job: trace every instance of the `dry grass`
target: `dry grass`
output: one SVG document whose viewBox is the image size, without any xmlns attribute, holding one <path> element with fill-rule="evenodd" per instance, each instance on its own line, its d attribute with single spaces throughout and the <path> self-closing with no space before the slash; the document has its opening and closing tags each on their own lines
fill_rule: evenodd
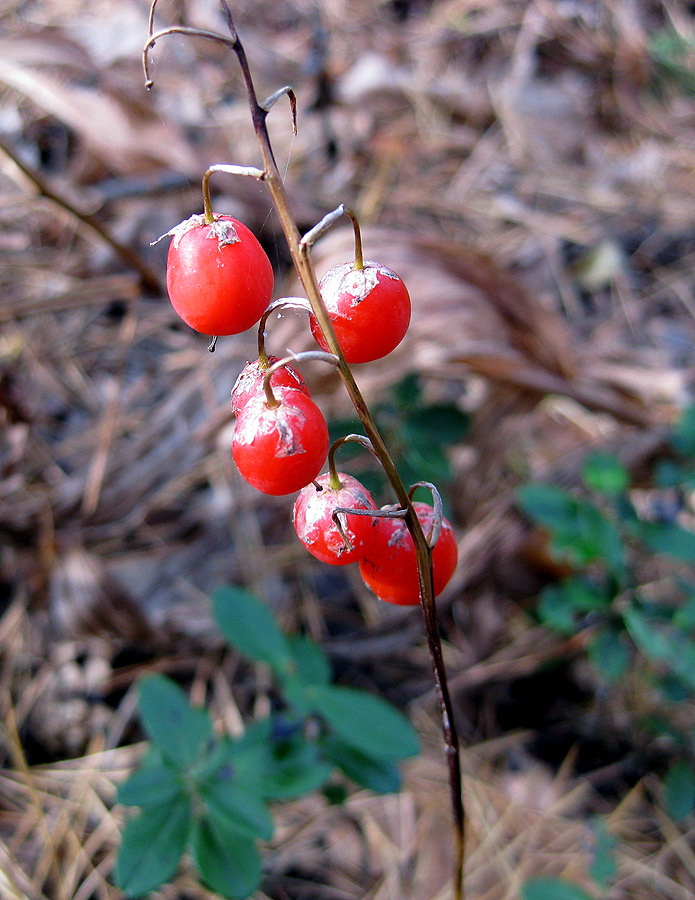
<svg viewBox="0 0 695 900">
<path fill-rule="evenodd" d="M 324 640 L 341 679 L 377 689 L 410 710 L 426 740 L 426 752 L 408 766 L 403 794 L 380 799 L 358 792 L 339 810 L 314 797 L 279 809 L 277 835 L 267 854 L 265 892 L 257 898 L 445 898 L 450 864 L 446 783 L 427 656 L 418 618 L 376 605 L 354 579 L 331 581 L 299 551 L 288 524 L 289 501 L 261 497 L 241 482 L 231 463 L 228 394 L 241 365 L 256 353 L 253 334 L 226 339 L 209 355 L 203 339 L 180 326 L 160 291 L 143 288 L 143 272 L 161 280 L 166 246 L 149 244 L 200 205 L 199 177 L 210 162 L 256 163 L 255 146 L 235 67 L 218 48 L 172 38 L 155 49 L 156 91 L 146 94 L 139 62 L 147 12 L 141 0 L 38 0 L 30 5 L 0 2 L 0 138 L 39 178 L 32 181 L 0 148 L 0 583 L 4 612 L 0 621 L 0 896 L 30 900 L 116 900 L 110 874 L 123 810 L 113 807 L 114 787 L 138 759 L 133 682 L 153 668 L 180 676 L 199 700 L 208 695 L 220 727 L 238 728 L 239 718 L 265 702 L 265 685 L 241 680 L 233 657 L 219 670 L 220 644 L 210 621 L 207 597 L 220 582 L 242 582 L 269 602 L 284 624 Z M 526 876 L 552 872 L 589 886 L 593 815 L 602 815 L 619 844 L 610 900 L 691 897 L 695 891 L 695 841 L 691 823 L 678 828 L 659 811 L 657 776 L 581 768 L 573 749 L 554 767 L 534 754 L 535 718 L 508 730 L 500 716 L 510 688 L 579 653 L 582 639 L 562 643 L 531 624 L 522 603 L 539 585 L 523 523 L 513 513 L 512 491 L 529 474 L 571 483 L 587 447 L 613 445 L 635 472 L 659 446 L 664 428 L 687 399 L 695 366 L 693 98 L 655 66 L 647 50 L 664 27 L 693 41 L 687 3 L 605 0 L 594 4 L 464 0 L 414 3 L 402 22 L 388 3 L 334 1 L 263 1 L 232 4 L 263 95 L 291 82 L 300 96 L 299 135 L 294 139 L 282 104 L 272 114 L 273 137 L 302 229 L 342 201 L 354 207 L 365 225 L 365 253 L 393 266 L 409 284 L 415 311 L 412 330 L 393 358 L 359 371 L 358 380 L 372 401 L 408 370 L 421 373 L 428 397 L 454 399 L 473 414 L 471 441 L 457 453 L 453 491 L 462 563 L 442 602 L 442 624 L 462 735 L 469 842 L 468 900 L 513 900 Z M 263 238 L 278 269 L 277 295 L 295 290 L 267 196 L 257 184 L 219 177 L 216 205 L 242 217 Z M 345 401 L 331 377 L 309 368 L 306 377 L 326 412 L 345 414 Z M 301 349 L 307 340 L 303 320 L 271 322 L 270 350 Z M 182 0 L 161 6 L 162 22 L 182 11 L 203 27 L 217 26 L 215 3 Z M 319 271 L 349 256 L 349 233 L 338 229 L 316 248 Z M 209 896 L 185 874 L 161 898 Z M 608 708 L 595 727 L 614 727 L 623 710 Z M 71 206 L 96 219 L 112 238 L 107 242 Z M 328 84 L 334 101 L 325 108 L 317 100 Z M 117 248 L 141 255 L 138 271 Z"/>
</svg>

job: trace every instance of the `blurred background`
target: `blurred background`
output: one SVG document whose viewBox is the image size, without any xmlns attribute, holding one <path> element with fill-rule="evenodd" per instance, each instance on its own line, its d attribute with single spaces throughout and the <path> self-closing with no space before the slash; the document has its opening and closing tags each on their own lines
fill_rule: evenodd
<svg viewBox="0 0 695 900">
<path fill-rule="evenodd" d="M 469 830 L 468 897 L 512 899 L 533 874 L 561 875 L 599 898 L 687 898 L 695 892 L 694 750 L 695 588 L 692 584 L 695 424 L 690 409 L 695 361 L 695 104 L 695 11 L 687 1 L 459 0 L 235 0 L 231 8 L 262 98 L 291 83 L 298 97 L 298 134 L 283 100 L 268 119 L 276 155 L 301 232 L 342 202 L 362 221 L 365 255 L 397 270 L 413 300 L 413 327 L 392 356 L 354 372 L 406 479 L 436 481 L 459 539 L 460 566 L 438 605 L 463 752 Z M 223 718 L 230 699 L 249 720 L 268 691 L 262 672 L 238 666 L 211 622 L 209 594 L 222 583 L 242 584 L 269 604 L 285 628 L 310 634 L 327 648 L 338 682 L 375 690 L 407 712 L 424 738 L 423 755 L 406 766 L 404 791 L 385 799 L 355 790 L 344 807 L 330 807 L 320 796 L 285 807 L 265 887 L 269 898 L 444 897 L 449 852 L 447 783 L 429 660 L 419 611 L 389 607 L 373 598 L 352 571 L 332 570 L 307 556 L 291 529 L 291 498 L 263 497 L 240 480 L 231 461 L 230 391 L 242 366 L 256 355 L 255 332 L 219 340 L 215 353 L 173 313 L 163 289 L 168 230 L 202 207 L 200 177 L 211 163 L 260 164 L 236 59 L 218 44 L 175 36 L 160 40 L 151 55 L 154 89 L 145 90 L 142 64 L 149 6 L 140 0 L 1 0 L 0 5 L 0 715 L 0 867 L 6 897 L 118 898 L 109 876 L 123 810 L 113 809 L 114 787 L 138 758 L 135 680 L 150 670 L 170 673 Z M 213 178 L 214 209 L 241 218 L 259 236 L 276 270 L 276 297 L 299 291 L 269 195 L 256 181 L 219 174 Z M 351 409 L 334 376 L 313 363 L 300 368 L 337 435 L 353 429 Z M 161 0 L 156 22 L 225 30 L 217 4 L 210 0 Z M 272 354 L 312 347 L 306 320 L 299 314 L 270 319 L 266 346 Z M 351 257 L 352 229 L 341 224 L 315 247 L 318 275 Z M 342 465 L 391 501 L 368 459 L 345 452 Z M 209 897 L 185 877 L 166 897 Z M 359 863 L 363 836 L 369 840 L 369 863 Z"/>
</svg>

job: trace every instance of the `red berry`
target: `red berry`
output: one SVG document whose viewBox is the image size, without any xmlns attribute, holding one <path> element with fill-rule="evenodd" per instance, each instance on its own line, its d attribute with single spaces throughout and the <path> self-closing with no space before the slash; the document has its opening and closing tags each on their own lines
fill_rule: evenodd
<svg viewBox="0 0 695 900">
<path fill-rule="evenodd" d="M 263 380 L 268 367 L 278 361 L 278 357 L 270 356 L 268 360 L 268 366 L 262 368 L 259 360 L 247 363 L 238 377 L 232 390 L 232 412 L 238 416 L 242 408 L 251 400 L 264 393 Z M 271 389 L 291 389 L 298 390 L 310 397 L 309 389 L 300 374 L 291 365 L 285 365 L 273 373 L 270 379 Z"/>
<path fill-rule="evenodd" d="M 206 224 L 202 215 L 194 216 L 171 231 L 173 237 L 169 248 L 166 276 L 167 289 L 172 305 L 181 318 L 196 331 L 212 336 L 236 334 L 245 331 L 259 321 L 272 296 L 274 277 L 269 259 L 255 236 L 245 225 L 229 216 L 216 216 L 213 225 Z"/>
<path fill-rule="evenodd" d="M 399 605 L 416 605 L 420 600 L 416 553 L 414 543 L 403 518 L 378 518 L 366 557 L 359 561 L 360 572 L 364 581 L 381 600 Z M 458 556 L 457 544 L 450 523 L 444 518 L 439 538 L 433 550 L 433 572 L 435 597 L 441 592 L 449 581 L 456 567 Z M 432 524 L 434 509 L 426 503 L 414 502 L 414 508 L 426 536 Z"/>
<path fill-rule="evenodd" d="M 372 510 L 377 508 L 372 496 L 360 482 L 351 476 L 339 473 L 340 489 L 331 488 L 330 474 L 320 475 L 315 484 L 309 484 L 301 490 L 294 504 L 294 526 L 299 539 L 313 556 L 324 562 L 335 565 L 346 565 L 360 559 L 364 554 L 374 531 L 374 518 L 370 516 L 346 514 L 342 519 L 343 531 L 352 548 L 348 548 L 333 518 L 333 511 L 338 508 Z"/>
<path fill-rule="evenodd" d="M 399 344 L 405 335 L 410 321 L 411 307 L 408 291 L 398 275 L 388 268 L 373 262 L 365 262 L 361 269 L 354 268 L 354 263 L 346 263 L 332 268 L 321 280 L 319 287 L 339 344 L 348 363 L 368 362 L 385 356 Z M 329 349 L 317 321 L 312 314 L 310 324 L 313 336 L 324 351 Z"/>
<path fill-rule="evenodd" d="M 237 417 L 232 444 L 233 458 L 242 476 L 253 486 L 263 493 L 274 495 L 290 494 L 300 489 L 317 477 L 326 459 L 329 443 L 328 428 L 319 407 L 301 391 L 282 389 L 275 394 L 280 402 L 277 407 L 268 407 L 264 393 L 246 404 Z"/>
</svg>

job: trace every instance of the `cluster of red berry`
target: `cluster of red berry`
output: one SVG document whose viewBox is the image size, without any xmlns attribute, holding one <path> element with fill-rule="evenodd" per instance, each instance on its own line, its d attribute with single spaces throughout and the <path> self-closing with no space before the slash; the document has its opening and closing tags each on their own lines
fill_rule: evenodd
<svg viewBox="0 0 695 900">
<path fill-rule="evenodd" d="M 397 508 L 378 509 L 368 490 L 353 477 L 335 471 L 332 461 L 328 474 L 320 475 L 330 448 L 326 419 L 311 397 L 305 382 L 292 366 L 272 357 L 250 362 L 240 374 L 232 392 L 232 407 L 237 419 L 232 444 L 233 457 L 241 475 L 259 491 L 272 495 L 284 495 L 300 491 L 294 506 L 294 526 L 300 540 L 315 557 L 334 566 L 358 562 L 364 582 L 383 600 L 400 605 L 416 605 L 420 598 L 415 546 L 402 514 Z M 195 330 L 213 336 L 238 334 L 260 321 L 270 302 L 274 284 L 272 267 L 260 243 L 246 226 L 229 216 L 216 216 L 211 224 L 196 215 L 174 229 L 167 262 L 167 288 L 172 305 L 183 320 Z M 402 341 L 410 321 L 410 299 L 403 281 L 387 267 L 371 262 L 355 262 L 333 267 L 322 279 L 318 288 L 347 363 L 369 362 L 387 355 Z M 452 576 L 457 560 L 457 548 L 451 525 L 444 519 L 433 549 L 434 594 L 439 594 Z M 417 502 L 413 506 L 427 536 L 439 525 L 432 506 Z M 329 350 L 319 324 L 312 313 L 310 323 L 312 334 L 323 350 Z"/>
</svg>

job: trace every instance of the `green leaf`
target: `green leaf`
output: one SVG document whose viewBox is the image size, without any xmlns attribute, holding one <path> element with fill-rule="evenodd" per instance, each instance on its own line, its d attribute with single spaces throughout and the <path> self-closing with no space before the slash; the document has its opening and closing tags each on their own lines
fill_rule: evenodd
<svg viewBox="0 0 695 900">
<path fill-rule="evenodd" d="M 575 567 L 583 567 L 596 560 L 604 560 L 613 573 L 619 574 L 623 567 L 624 550 L 619 532 L 613 523 L 604 517 L 596 505 L 586 500 L 577 500 L 563 490 L 550 485 L 538 484 L 526 484 L 518 490 L 518 502 L 525 513 L 551 532 L 555 549 Z"/>
<path fill-rule="evenodd" d="M 606 889 L 617 872 L 617 862 L 615 857 L 616 839 L 607 828 L 604 821 L 597 817 L 591 823 L 595 838 L 595 845 L 593 851 L 593 857 L 590 867 L 590 873 L 592 878 L 602 889 Z"/>
<path fill-rule="evenodd" d="M 564 879 L 547 876 L 528 879 L 521 888 L 521 900 L 593 900 L 592 896 L 577 885 Z"/>
<path fill-rule="evenodd" d="M 613 495 L 625 491 L 629 484 L 629 473 L 616 457 L 608 453 L 596 453 L 588 458 L 582 470 L 582 480 L 589 489 L 602 494 Z"/>
<path fill-rule="evenodd" d="M 460 442 L 468 432 L 469 420 L 467 415 L 453 405 L 434 404 L 429 406 L 417 407 L 405 416 L 402 425 L 402 431 L 405 443 L 414 445 L 421 450 L 426 450 L 434 445 L 440 446 Z"/>
<path fill-rule="evenodd" d="M 191 707 L 183 690 L 169 678 L 159 674 L 149 676 L 141 681 L 138 688 L 140 713 L 144 729 L 165 759 L 181 770 L 198 759 L 205 747 L 212 739 L 213 734 L 211 720 L 206 710 Z"/>
<path fill-rule="evenodd" d="M 307 700 L 313 711 L 322 716 L 336 734 L 345 744 L 369 756 L 379 759 L 395 759 L 413 756 L 419 752 L 418 738 L 406 717 L 383 699 L 354 688 L 330 685 L 317 685 L 307 689 Z"/>
<path fill-rule="evenodd" d="M 187 844 L 191 825 L 191 809 L 187 800 L 179 799 L 174 802 L 153 808 L 147 808 L 134 818 L 128 820 L 124 827 L 114 875 L 118 886 L 130 897 L 140 897 L 167 881 L 174 875 Z"/>
<path fill-rule="evenodd" d="M 577 504 L 575 499 L 565 491 L 552 485 L 537 483 L 529 483 L 520 487 L 517 492 L 517 500 L 522 510 L 531 518 L 551 531 L 560 530 L 571 530 L 575 528 L 577 516 Z"/>
<path fill-rule="evenodd" d="M 231 900 L 246 900 L 260 885 L 262 874 L 261 860 L 252 840 L 235 835 L 229 835 L 218 830 L 213 823 L 204 818 L 196 823 L 192 839 L 192 854 L 202 882 L 212 890 Z"/>
<path fill-rule="evenodd" d="M 601 630 L 591 642 L 587 649 L 589 658 L 603 678 L 607 681 L 612 683 L 616 682 L 625 674 L 630 662 L 630 654 L 623 638 L 623 633 L 617 628 L 608 626 Z"/>
<path fill-rule="evenodd" d="M 668 555 L 678 560 L 689 563 L 695 563 L 695 532 L 690 531 L 672 522 L 664 523 L 642 523 L 640 533 L 645 543 L 653 552 Z"/>
<path fill-rule="evenodd" d="M 255 660 L 267 663 L 277 672 L 282 673 L 286 672 L 291 663 L 291 656 L 287 641 L 267 607 L 246 591 L 236 586 L 227 586 L 217 589 L 213 596 L 213 613 L 218 626 L 230 644 L 241 653 Z"/>
<path fill-rule="evenodd" d="M 695 691 L 695 644 L 687 637 L 667 623 L 646 615 L 634 606 L 622 612 L 628 632 L 639 649 L 650 659 L 668 666 L 691 691 Z"/>
<path fill-rule="evenodd" d="M 443 449 L 434 442 L 430 436 L 429 445 L 424 442 L 420 444 L 412 442 L 403 448 L 402 458 L 398 462 L 398 468 L 399 474 L 406 485 L 412 484 L 418 481 L 429 481 L 433 483 L 447 482 L 451 480 L 453 472 L 450 462 Z"/>
<path fill-rule="evenodd" d="M 178 773 L 168 766 L 152 766 L 140 767 L 118 786 L 117 795 L 117 802 L 126 806 L 158 806 L 172 801 L 179 796 L 185 797 L 184 788 Z"/>
<path fill-rule="evenodd" d="M 672 765 L 664 778 L 663 791 L 664 805 L 669 816 L 676 821 L 680 821 L 692 813 L 695 808 L 695 771 L 692 764 L 684 760 L 679 760 Z"/>
<path fill-rule="evenodd" d="M 674 625 L 684 632 L 691 632 L 695 631 L 695 586 L 684 582 L 681 586 L 686 594 L 684 602 L 675 612 L 673 618 Z"/>
<path fill-rule="evenodd" d="M 377 759 L 363 754 L 334 737 L 326 736 L 321 741 L 321 747 L 327 759 L 343 771 L 346 776 L 356 783 L 377 793 L 390 793 L 398 791 L 401 786 L 401 779 L 397 764 L 393 760 L 385 759 Z"/>
<path fill-rule="evenodd" d="M 255 794 L 241 786 L 241 780 L 231 768 L 222 768 L 215 777 L 199 785 L 200 795 L 207 808 L 209 818 L 226 830 L 251 839 L 257 838 L 267 840 L 272 838 L 274 827 L 272 818 L 266 806 Z"/>
<path fill-rule="evenodd" d="M 596 611 L 605 611 L 610 607 L 611 599 L 602 588 L 583 578 L 577 577 L 566 579 L 558 584 L 545 586 L 539 597 L 538 610 L 539 617 L 544 624 L 561 634 L 570 635 L 577 630 L 577 616 Z"/>
<path fill-rule="evenodd" d="M 585 565 L 596 560 L 603 560 L 612 572 L 619 574 L 624 566 L 624 550 L 620 534 L 613 522 L 609 521 L 594 504 L 587 501 L 577 501 L 577 531 L 566 535 L 559 535 L 571 561 L 576 558 L 576 565 Z"/>
<path fill-rule="evenodd" d="M 325 684 L 330 682 L 332 673 L 330 663 L 326 654 L 318 643 L 303 635 L 294 635 L 286 637 L 294 664 L 296 676 L 305 684 Z"/>
<path fill-rule="evenodd" d="M 285 702 L 295 715 L 301 718 L 306 718 L 312 711 L 311 706 L 308 701 L 308 697 L 307 692 L 311 685 L 306 683 L 299 675 L 295 675 L 283 679 L 283 690 Z"/>
<path fill-rule="evenodd" d="M 391 388 L 391 394 L 398 405 L 406 409 L 420 402 L 422 391 L 420 377 L 415 371 L 407 374 Z"/>
<path fill-rule="evenodd" d="M 656 487 L 664 489 L 673 488 L 677 488 L 687 480 L 689 475 L 688 470 L 675 461 L 668 459 L 660 459 L 656 461 L 653 470 L 653 476 Z"/>
<path fill-rule="evenodd" d="M 690 693 L 688 689 L 679 678 L 670 673 L 668 673 L 662 677 L 655 680 L 655 684 L 667 703 L 683 703 L 689 699 Z"/>
<path fill-rule="evenodd" d="M 264 796 L 270 800 L 290 800 L 311 793 L 324 785 L 332 773 L 333 766 L 319 758 L 316 748 L 307 745 L 302 752 L 293 753 L 292 757 L 274 761 L 274 765 L 269 768 L 263 789 Z"/>
<path fill-rule="evenodd" d="M 684 410 L 681 418 L 674 431 L 670 442 L 676 451 L 686 456 L 695 457 L 695 404 L 691 404 Z"/>
<path fill-rule="evenodd" d="M 278 716 L 255 722 L 240 739 L 230 743 L 230 764 L 237 779 L 248 791 L 267 800 L 278 800 L 293 799 L 321 787 L 330 775 L 333 768 L 320 758 L 317 747 L 306 739 L 300 729 Z"/>
</svg>

